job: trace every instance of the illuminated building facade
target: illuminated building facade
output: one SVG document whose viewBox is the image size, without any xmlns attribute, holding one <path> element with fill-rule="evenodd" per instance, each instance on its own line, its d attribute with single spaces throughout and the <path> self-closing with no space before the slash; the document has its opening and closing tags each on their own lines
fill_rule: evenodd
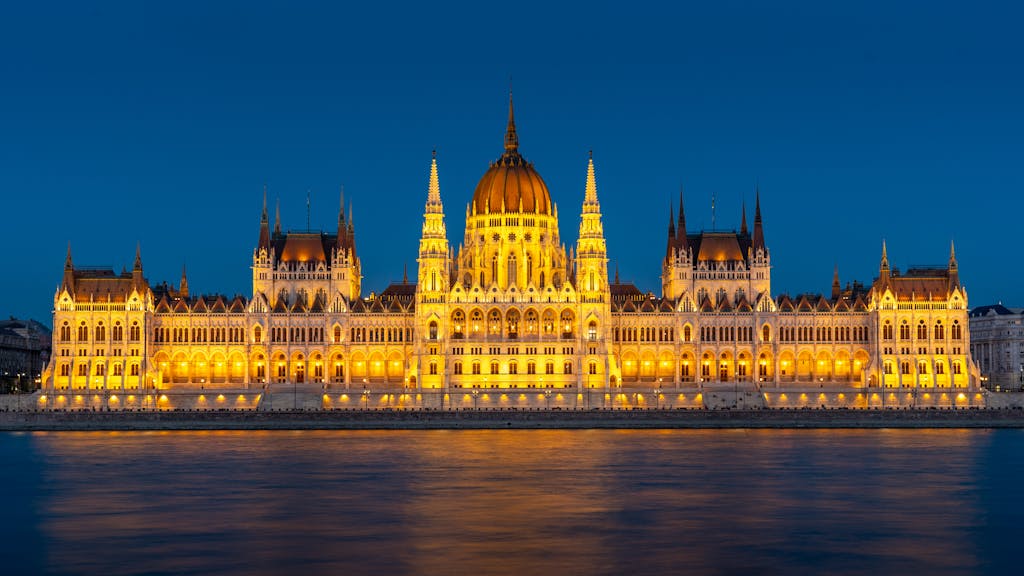
<svg viewBox="0 0 1024 576">
<path fill-rule="evenodd" d="M 138 251 L 131 272 L 76 268 L 68 251 L 63 280 L 54 297 L 53 358 L 43 381 L 52 391 L 228 389 L 256 389 L 281 383 L 318 385 L 326 389 L 406 390 L 503 389 L 701 389 L 723 383 L 774 390 L 803 385 L 855 388 L 966 389 L 976 385 L 977 373 L 970 356 L 966 292 L 960 284 L 954 252 L 945 266 L 901 272 L 890 268 L 884 243 L 878 277 L 869 287 L 855 283 L 842 287 L 835 273 L 831 295 L 771 296 L 771 260 L 758 196 L 751 230 L 744 211 L 738 232 L 713 230 L 688 233 L 681 196 L 677 213 L 670 214 L 660 298 L 610 276 L 593 159 L 588 160 L 576 244 L 568 249 L 561 239 L 557 208 L 537 170 L 521 156 L 511 102 L 502 155 L 485 171 L 467 207 L 465 233 L 457 250 L 448 241 L 436 156 L 431 162 L 416 277 L 364 297 L 351 208 L 346 216 L 342 200 L 336 233 L 281 231 L 279 213 L 271 230 L 265 200 L 253 259 L 251 298 L 190 295 L 184 272 L 179 287 L 147 283 Z"/>
</svg>

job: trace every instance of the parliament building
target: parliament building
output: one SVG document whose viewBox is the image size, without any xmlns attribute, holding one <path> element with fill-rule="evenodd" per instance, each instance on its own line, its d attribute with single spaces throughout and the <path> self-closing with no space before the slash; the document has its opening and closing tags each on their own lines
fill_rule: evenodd
<svg viewBox="0 0 1024 576">
<path fill-rule="evenodd" d="M 834 390 L 908 389 L 950 393 L 977 388 L 977 372 L 970 355 L 967 300 L 952 247 L 947 265 L 901 271 L 890 267 L 883 242 L 878 277 L 869 285 L 833 281 L 831 294 L 771 295 L 772 260 L 758 196 L 750 228 L 744 209 L 738 231 L 690 231 L 680 197 L 677 213 L 669 214 L 660 297 L 610 275 L 593 158 L 587 163 L 576 242 L 567 249 L 560 232 L 559 211 L 537 169 L 521 155 L 511 100 L 502 154 L 486 169 L 466 209 L 465 232 L 456 250 L 448 238 L 436 156 L 431 162 L 415 277 L 374 293 L 365 294 L 351 210 L 339 209 L 336 233 L 281 231 L 279 213 L 271 227 L 265 200 L 252 259 L 252 292 L 249 298 L 191 294 L 184 273 L 178 286 L 148 283 L 138 250 L 131 271 L 75 267 L 69 247 L 62 280 L 54 296 L 52 359 L 43 376 L 43 390 L 54 395 L 130 395 L 194 390 L 261 391 L 277 385 L 317 385 L 328 394 L 348 390 L 409 393 L 485 391 L 565 393 L 668 390 L 701 391 L 724 383 L 761 390 L 813 387 Z"/>
</svg>

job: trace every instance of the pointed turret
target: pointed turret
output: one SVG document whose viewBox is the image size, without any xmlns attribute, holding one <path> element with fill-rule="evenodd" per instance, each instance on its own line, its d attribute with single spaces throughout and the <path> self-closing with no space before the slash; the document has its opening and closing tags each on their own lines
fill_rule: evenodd
<svg viewBox="0 0 1024 576">
<path fill-rule="evenodd" d="M 839 299 L 841 292 L 841 288 L 838 271 L 838 265 L 835 265 L 834 270 L 831 295 L 833 301 L 837 301 Z"/>
<path fill-rule="evenodd" d="M 671 262 L 675 256 L 677 237 L 675 225 L 675 217 L 676 215 L 671 201 L 670 200 L 668 223 L 666 251 L 666 261 Z"/>
<path fill-rule="evenodd" d="M 269 251 L 270 240 L 269 227 L 269 223 L 267 207 L 267 188 L 264 184 L 263 193 L 263 204 L 260 223 L 260 229 L 258 245 L 257 249 L 266 249 Z"/>
<path fill-rule="evenodd" d="M 763 226 L 760 206 L 759 193 L 759 187 L 756 190 L 756 197 L 754 225 L 752 243 L 753 251 L 756 253 L 758 249 L 764 250 L 766 252 L 763 230 Z"/>
<path fill-rule="evenodd" d="M 951 240 L 949 261 L 948 266 L 948 274 L 950 282 L 950 289 L 954 289 L 959 287 L 959 282 L 958 265 L 955 253 L 955 247 L 953 241 Z"/>
<path fill-rule="evenodd" d="M 179 296 L 184 299 L 187 299 L 189 294 L 188 281 L 187 279 L 186 266 L 183 264 L 181 279 L 181 283 L 179 289 Z"/>
<path fill-rule="evenodd" d="M 428 187 L 428 195 L 425 212 L 430 213 L 443 213 L 443 206 L 440 194 L 440 190 L 436 154 L 436 149 L 432 153 L 432 159 Z"/>
<path fill-rule="evenodd" d="M 62 284 L 62 288 L 67 289 L 70 293 L 74 288 L 74 268 L 72 259 L 71 246 L 70 241 L 68 244 L 64 267 L 64 271 Z"/>
<path fill-rule="evenodd" d="M 677 239 L 676 246 L 685 252 L 688 250 L 688 241 L 686 227 L 683 196 L 683 188 L 680 184 L 678 224 L 676 230 Z"/>
<path fill-rule="evenodd" d="M 279 196 L 276 200 L 275 214 L 274 231 L 274 236 L 279 236 L 281 233 L 281 226 L 280 205 L 280 201 Z"/>
<path fill-rule="evenodd" d="M 595 301 L 602 301 L 606 298 L 604 292 L 607 288 L 607 250 L 596 183 L 596 174 L 592 151 L 589 151 L 588 158 L 584 197 L 579 232 L 579 240 L 571 257 L 573 261 L 572 268 L 576 273 L 567 277 L 574 278 L 577 289 L 582 291 L 585 297 Z"/>
<path fill-rule="evenodd" d="M 748 231 L 746 215 L 745 206 L 745 200 L 742 204 L 741 221 L 741 229 L 740 231 L 741 235 L 747 235 Z"/>
<path fill-rule="evenodd" d="M 141 292 L 144 287 L 145 283 L 143 276 L 143 267 L 141 257 L 141 248 L 140 243 L 137 243 L 135 259 L 133 266 L 132 277 L 133 288 Z"/>
<path fill-rule="evenodd" d="M 504 145 L 506 153 L 517 153 L 518 149 L 518 138 L 515 125 L 512 92 L 510 88 L 509 95 L 509 108 L 508 121 L 505 138 L 505 143 Z"/>
<path fill-rule="evenodd" d="M 133 271 L 137 271 L 141 272 L 143 267 L 142 268 L 141 253 L 141 247 L 140 243 L 137 243 L 136 252 L 135 258 L 133 266 Z"/>
<path fill-rule="evenodd" d="M 883 238 L 882 247 L 882 252 L 880 264 L 879 279 L 881 281 L 888 282 L 890 275 L 890 266 L 887 254 L 887 248 L 885 240 Z"/>
</svg>

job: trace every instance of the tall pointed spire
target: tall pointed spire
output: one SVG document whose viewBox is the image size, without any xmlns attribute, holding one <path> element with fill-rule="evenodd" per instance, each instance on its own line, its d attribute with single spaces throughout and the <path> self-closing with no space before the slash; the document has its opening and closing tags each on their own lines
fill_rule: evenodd
<svg viewBox="0 0 1024 576">
<path fill-rule="evenodd" d="M 882 252 L 880 266 L 880 279 L 888 280 L 890 273 L 890 266 L 889 261 L 887 255 L 887 249 L 886 242 L 883 238 L 882 245 Z"/>
<path fill-rule="evenodd" d="M 668 226 L 668 236 L 670 240 L 675 240 L 676 236 L 675 219 L 676 214 L 671 200 L 670 201 L 669 211 Z"/>
<path fill-rule="evenodd" d="M 837 263 L 834 267 L 834 271 L 832 285 L 832 299 L 837 301 L 840 296 L 841 290 L 838 271 L 838 267 Z"/>
<path fill-rule="evenodd" d="M 133 267 L 133 270 L 142 271 L 141 250 L 141 245 L 137 242 L 136 252 L 135 259 Z"/>
<path fill-rule="evenodd" d="M 753 237 L 752 240 L 753 249 L 755 253 L 759 249 L 766 250 L 764 238 L 762 219 L 760 206 L 759 185 L 756 189 L 755 211 Z"/>
<path fill-rule="evenodd" d="M 583 213 L 596 213 L 600 212 L 600 207 L 597 194 L 596 177 L 593 159 L 593 153 L 591 149 L 588 155 L 588 163 L 585 188 L 585 197 L 583 207 Z"/>
<path fill-rule="evenodd" d="M 426 212 L 431 213 L 439 213 L 443 212 L 443 206 L 440 194 L 439 178 L 438 173 L 436 150 L 433 150 L 432 155 L 428 187 L 428 196 L 426 206 Z"/>
<path fill-rule="evenodd" d="M 274 236 L 280 235 L 281 231 L 280 203 L 279 196 L 276 200 L 275 214 L 274 231 Z"/>
<path fill-rule="evenodd" d="M 683 194 L 683 186 L 680 184 L 679 201 L 678 224 L 676 229 L 677 247 L 685 252 L 689 249 L 686 227 Z"/>
<path fill-rule="evenodd" d="M 746 215 L 745 206 L 745 200 L 742 204 L 741 221 L 741 229 L 740 233 L 745 236 L 748 232 Z"/>
<path fill-rule="evenodd" d="M 71 244 L 69 240 L 68 244 L 63 276 L 62 287 L 70 292 L 73 292 L 75 283 L 74 280 L 74 268 L 72 260 L 71 248 Z"/>
<path fill-rule="evenodd" d="M 267 206 L 267 187 L 264 183 L 263 192 L 263 203 L 260 224 L 260 229 L 258 245 L 258 249 L 269 249 L 269 230 Z"/>
<path fill-rule="evenodd" d="M 505 138 L 505 146 L 506 153 L 515 153 L 518 149 L 518 139 L 514 119 L 514 113 L 512 93 L 511 87 L 510 86 L 509 95 L 509 108 L 508 121 Z"/>
<path fill-rule="evenodd" d="M 181 298 L 188 298 L 189 294 L 189 290 L 186 269 L 185 263 L 183 265 L 181 279 L 179 290 L 179 294 Z"/>
<path fill-rule="evenodd" d="M 957 269 L 957 261 L 955 253 L 955 246 L 953 241 L 951 240 L 950 246 L 949 267 L 951 269 Z"/>
<path fill-rule="evenodd" d="M 73 268 L 71 244 L 69 240 L 67 247 L 66 257 L 65 262 L 65 270 L 72 270 Z"/>
<path fill-rule="evenodd" d="M 958 266 L 955 251 L 955 247 L 953 242 L 951 239 L 950 250 L 950 255 L 948 267 L 948 273 L 951 289 L 954 288 L 959 287 L 959 281 Z"/>
</svg>

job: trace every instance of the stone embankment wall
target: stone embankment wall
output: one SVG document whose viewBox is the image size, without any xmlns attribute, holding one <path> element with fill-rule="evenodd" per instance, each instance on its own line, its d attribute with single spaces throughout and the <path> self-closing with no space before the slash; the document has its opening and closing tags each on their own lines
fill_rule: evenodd
<svg viewBox="0 0 1024 576">
<path fill-rule="evenodd" d="M 618 410 L 392 410 L 294 411 L 267 412 L 255 411 L 183 411 L 147 412 L 108 411 L 0 412 L 0 430 L 37 431 L 174 430 L 431 429 L 572 429 L 617 428 L 626 429 L 723 428 L 1024 428 L 1024 409 L 980 409 L 957 410 L 919 409 L 825 410 L 798 409 L 720 410 L 650 409 Z"/>
</svg>

